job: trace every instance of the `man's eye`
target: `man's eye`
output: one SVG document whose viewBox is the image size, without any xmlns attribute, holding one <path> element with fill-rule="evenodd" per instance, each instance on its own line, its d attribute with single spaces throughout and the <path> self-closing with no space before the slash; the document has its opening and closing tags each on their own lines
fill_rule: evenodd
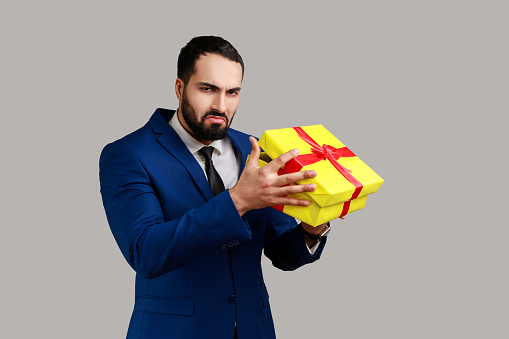
<svg viewBox="0 0 509 339">
<path fill-rule="evenodd" d="M 208 87 L 202 87 L 202 90 L 205 91 L 211 91 L 212 89 Z"/>
<path fill-rule="evenodd" d="M 233 91 L 229 91 L 227 92 L 231 95 L 238 95 L 238 91 L 231 90 Z"/>
</svg>

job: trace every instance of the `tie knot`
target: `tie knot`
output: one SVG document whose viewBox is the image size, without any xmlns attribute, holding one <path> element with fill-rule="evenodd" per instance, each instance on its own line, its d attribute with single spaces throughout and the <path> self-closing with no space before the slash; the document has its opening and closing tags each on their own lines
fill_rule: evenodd
<svg viewBox="0 0 509 339">
<path fill-rule="evenodd" d="M 214 148 L 210 146 L 207 146 L 200 149 L 199 152 L 205 159 L 205 160 L 210 161 L 212 157 L 212 154 L 214 150 Z"/>
</svg>

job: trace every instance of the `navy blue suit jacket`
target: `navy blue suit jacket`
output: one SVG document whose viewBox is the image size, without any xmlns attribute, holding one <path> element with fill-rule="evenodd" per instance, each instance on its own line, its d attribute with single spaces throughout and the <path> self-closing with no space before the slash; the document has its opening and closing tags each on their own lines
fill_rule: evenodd
<svg viewBox="0 0 509 339">
<path fill-rule="evenodd" d="M 240 217 L 227 190 L 214 197 L 201 167 L 168 122 L 175 111 L 157 109 L 144 127 L 104 147 L 100 160 L 100 180 L 103 203 L 111 230 L 124 257 L 136 272 L 135 304 L 126 338 L 233 338 L 234 324 L 238 324 L 238 338 L 274 338 L 275 334 L 268 299 L 268 294 L 262 277 L 261 256 L 262 250 L 277 268 L 292 270 L 318 259 L 324 246 L 324 241 L 314 256 L 310 254 L 294 219 L 271 208 L 253 210 Z M 247 134 L 230 129 L 228 135 L 237 151 L 242 155 L 242 168 L 251 149 Z"/>
</svg>

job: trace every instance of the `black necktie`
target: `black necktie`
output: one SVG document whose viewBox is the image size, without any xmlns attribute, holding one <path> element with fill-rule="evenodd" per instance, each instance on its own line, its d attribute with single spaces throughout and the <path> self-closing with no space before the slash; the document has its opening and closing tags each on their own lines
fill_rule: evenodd
<svg viewBox="0 0 509 339">
<path fill-rule="evenodd" d="M 206 146 L 199 150 L 200 154 L 204 157 L 205 161 L 205 171 L 208 178 L 209 184 L 214 195 L 215 196 L 220 193 L 224 191 L 225 189 L 223 182 L 220 176 L 214 166 L 212 160 L 212 155 L 214 148 L 210 146 Z"/>
</svg>

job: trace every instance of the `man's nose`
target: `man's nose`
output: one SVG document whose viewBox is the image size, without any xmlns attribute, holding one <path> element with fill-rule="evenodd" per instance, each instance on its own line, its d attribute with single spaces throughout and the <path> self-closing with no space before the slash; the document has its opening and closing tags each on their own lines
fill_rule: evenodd
<svg viewBox="0 0 509 339">
<path fill-rule="evenodd" d="M 212 110 L 213 110 L 220 113 L 225 113 L 226 109 L 226 98 L 224 93 L 217 93 L 214 98 L 214 100 L 212 104 Z"/>
</svg>

